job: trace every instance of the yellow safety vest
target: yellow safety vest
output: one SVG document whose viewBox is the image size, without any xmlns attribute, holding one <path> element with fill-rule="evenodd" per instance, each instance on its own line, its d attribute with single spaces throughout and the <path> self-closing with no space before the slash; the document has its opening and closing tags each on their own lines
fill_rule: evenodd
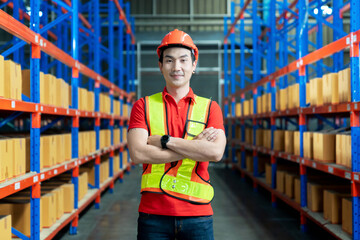
<svg viewBox="0 0 360 240">
<path fill-rule="evenodd" d="M 207 204 L 211 202 L 214 196 L 214 190 L 209 181 L 205 181 L 201 176 L 197 174 L 197 167 L 199 162 L 186 158 L 172 164 L 172 166 L 165 172 L 165 164 L 148 164 L 142 175 L 141 192 L 147 192 L 164 193 L 172 197 L 190 202 L 196 204 Z M 163 99 L 162 93 L 158 93 L 144 98 L 146 121 L 150 135 L 164 135 L 168 134 L 168 129 L 166 105 Z M 207 123 L 211 100 L 206 98 L 200 97 L 195 95 L 195 103 L 190 100 L 187 117 L 183 139 L 191 140 L 197 135 L 203 131 Z"/>
</svg>

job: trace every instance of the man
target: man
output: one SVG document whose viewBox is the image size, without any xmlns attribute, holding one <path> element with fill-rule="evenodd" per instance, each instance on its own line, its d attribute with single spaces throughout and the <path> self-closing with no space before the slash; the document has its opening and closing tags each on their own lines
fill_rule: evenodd
<svg viewBox="0 0 360 240">
<path fill-rule="evenodd" d="M 165 79 L 166 85 L 162 93 L 158 93 L 138 100 L 133 106 L 129 123 L 128 144 L 131 158 L 134 163 L 143 164 L 143 170 L 141 188 L 142 197 L 139 208 L 138 231 L 138 239 L 184 239 L 188 240 L 197 239 L 213 239 L 213 213 L 210 203 L 214 196 L 214 192 L 209 180 L 208 167 L 210 161 L 216 162 L 221 160 L 226 143 L 221 110 L 216 102 L 195 95 L 190 87 L 190 79 L 196 68 L 198 57 L 198 50 L 189 35 L 176 29 L 166 35 L 157 50 L 160 70 Z"/>
</svg>

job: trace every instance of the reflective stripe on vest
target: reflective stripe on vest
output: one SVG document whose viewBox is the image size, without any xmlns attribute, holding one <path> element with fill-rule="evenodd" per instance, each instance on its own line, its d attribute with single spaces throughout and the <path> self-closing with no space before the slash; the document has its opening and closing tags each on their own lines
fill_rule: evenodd
<svg viewBox="0 0 360 240">
<path fill-rule="evenodd" d="M 162 192 L 170 196 L 198 204 L 207 204 L 213 199 L 214 191 L 210 183 L 201 178 L 197 173 L 196 169 L 199 163 L 193 160 L 187 158 L 177 162 L 165 172 L 165 164 L 149 164 L 144 172 L 142 176 L 141 191 L 156 192 Z M 195 136 L 202 132 L 206 126 L 211 100 L 199 96 L 195 96 L 195 103 L 191 101 L 188 109 L 185 133 L 184 138 L 190 141 Z M 162 93 L 158 93 L 148 97 L 145 97 L 146 119 L 149 129 L 151 135 L 163 135 L 167 134 L 167 120 L 166 107 L 163 101 Z"/>
</svg>

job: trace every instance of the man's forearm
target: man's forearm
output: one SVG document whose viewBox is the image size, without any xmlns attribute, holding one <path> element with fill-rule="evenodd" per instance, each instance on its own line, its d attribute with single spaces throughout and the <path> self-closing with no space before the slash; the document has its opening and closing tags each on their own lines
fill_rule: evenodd
<svg viewBox="0 0 360 240">
<path fill-rule="evenodd" d="M 167 147 L 177 153 L 187 158 L 192 159 L 196 161 L 220 161 L 222 157 L 224 149 L 223 144 L 216 142 L 207 141 L 199 140 L 187 140 L 180 138 L 175 138 L 173 136 L 167 144 Z"/>
<path fill-rule="evenodd" d="M 162 149 L 158 147 L 150 145 L 146 145 L 142 150 L 133 149 L 135 150 L 130 149 L 131 154 L 133 162 L 137 164 L 143 163 L 141 164 L 156 164 L 167 163 L 177 161 L 182 159 L 183 157 L 182 155 L 173 151 L 169 149 Z"/>
</svg>

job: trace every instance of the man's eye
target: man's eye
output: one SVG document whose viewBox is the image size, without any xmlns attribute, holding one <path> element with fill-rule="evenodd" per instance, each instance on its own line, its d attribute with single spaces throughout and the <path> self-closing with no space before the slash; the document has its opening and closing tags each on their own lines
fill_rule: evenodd
<svg viewBox="0 0 360 240">
<path fill-rule="evenodd" d="M 173 61 L 169 59 L 165 61 L 167 62 L 168 63 L 172 62 Z"/>
</svg>

